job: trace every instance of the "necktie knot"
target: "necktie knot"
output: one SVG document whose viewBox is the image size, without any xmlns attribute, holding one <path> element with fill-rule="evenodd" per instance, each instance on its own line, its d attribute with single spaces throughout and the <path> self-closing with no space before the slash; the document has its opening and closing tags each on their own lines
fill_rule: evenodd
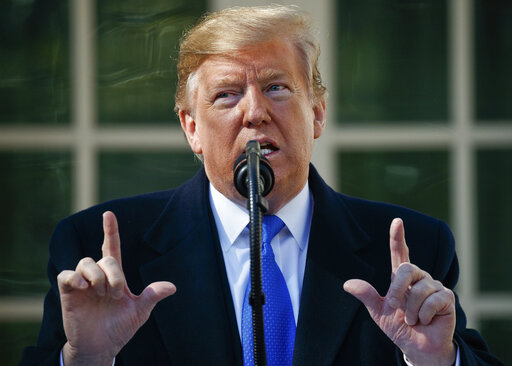
<svg viewBox="0 0 512 366">
<path fill-rule="evenodd" d="M 282 230 L 284 226 L 284 222 L 277 216 L 273 215 L 267 215 L 263 216 L 262 227 L 262 244 L 270 244 L 273 238 Z"/>
</svg>

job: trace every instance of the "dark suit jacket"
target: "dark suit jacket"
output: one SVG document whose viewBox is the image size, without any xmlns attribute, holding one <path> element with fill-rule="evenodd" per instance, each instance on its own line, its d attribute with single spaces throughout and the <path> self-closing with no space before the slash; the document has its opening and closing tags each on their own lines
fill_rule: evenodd
<svg viewBox="0 0 512 366">
<path fill-rule="evenodd" d="M 45 300 L 44 318 L 37 346 L 25 349 L 21 365 L 58 365 L 58 353 L 65 342 L 56 277 L 61 270 L 73 269 L 81 258 L 89 256 L 97 260 L 101 258 L 102 228 L 102 212 L 112 210 L 118 218 L 122 248 L 122 261 L 129 287 L 136 294 L 151 282 L 165 280 L 174 282 L 178 293 L 158 303 L 149 319 L 117 356 L 115 365 L 242 365 L 242 352 L 231 296 L 217 234 L 208 199 L 208 182 L 203 169 L 194 178 L 177 189 L 107 202 L 78 213 L 59 223 L 51 240 L 48 272 L 52 287 Z M 314 201 L 314 209 L 297 330 L 293 364 L 297 366 L 326 365 L 401 365 L 403 361 L 399 351 L 374 323 L 361 303 L 342 289 L 343 282 L 352 278 L 366 279 L 382 294 L 386 293 L 390 279 L 389 226 L 395 216 L 404 220 L 411 261 L 451 288 L 455 286 L 459 274 L 452 235 L 443 222 L 400 207 L 358 199 L 338 194 L 328 187 L 312 166 L 309 181 Z M 464 314 L 457 301 L 457 323 L 455 337 L 458 343 L 464 365 L 497 365 L 502 364 L 490 355 L 478 333 L 467 329 Z"/>
</svg>

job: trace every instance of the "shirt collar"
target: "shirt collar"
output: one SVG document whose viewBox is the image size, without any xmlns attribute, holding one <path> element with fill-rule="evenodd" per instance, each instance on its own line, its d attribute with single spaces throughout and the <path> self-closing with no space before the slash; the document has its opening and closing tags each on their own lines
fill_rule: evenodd
<svg viewBox="0 0 512 366">
<path fill-rule="evenodd" d="M 223 251 L 228 251 L 235 241 L 242 232 L 249 222 L 248 210 L 244 207 L 230 200 L 222 194 L 210 183 L 210 202 L 219 234 L 227 240 L 220 240 Z M 311 222 L 312 208 L 312 201 L 307 181 L 300 193 L 278 211 L 275 215 L 279 217 L 284 223 L 298 244 L 301 250 L 304 248 L 309 237 L 309 223 Z"/>
</svg>

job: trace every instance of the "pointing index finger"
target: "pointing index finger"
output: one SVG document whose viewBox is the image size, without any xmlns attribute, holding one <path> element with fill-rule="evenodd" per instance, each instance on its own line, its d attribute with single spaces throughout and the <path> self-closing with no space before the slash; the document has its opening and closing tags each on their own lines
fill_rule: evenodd
<svg viewBox="0 0 512 366">
<path fill-rule="evenodd" d="M 116 217 L 111 211 L 107 211 L 103 213 L 103 221 L 104 241 L 102 247 L 102 251 L 103 257 L 111 256 L 116 259 L 121 267 L 122 267 L 121 257 L 120 238 L 118 230 L 118 225 Z"/>
<path fill-rule="evenodd" d="M 392 222 L 390 228 L 390 243 L 391 263 L 393 276 L 395 274 L 399 266 L 403 263 L 409 263 L 409 250 L 406 244 L 405 239 L 405 234 L 403 221 L 399 218 L 395 218 Z"/>
</svg>

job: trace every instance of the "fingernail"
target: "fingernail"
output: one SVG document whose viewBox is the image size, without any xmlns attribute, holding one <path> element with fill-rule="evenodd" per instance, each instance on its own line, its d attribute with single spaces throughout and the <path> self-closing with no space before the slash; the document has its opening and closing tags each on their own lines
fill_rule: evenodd
<svg viewBox="0 0 512 366">
<path fill-rule="evenodd" d="M 410 326 L 416 325 L 415 324 L 416 322 L 411 319 L 410 318 L 406 316 L 405 319 L 406 324 Z"/>
<path fill-rule="evenodd" d="M 79 283 L 79 288 L 82 289 L 86 289 L 88 287 L 88 283 L 85 280 L 81 279 Z"/>
<path fill-rule="evenodd" d="M 391 307 L 395 309 L 399 308 L 400 306 L 400 302 L 397 298 L 393 297 L 391 297 L 388 302 Z"/>
</svg>

